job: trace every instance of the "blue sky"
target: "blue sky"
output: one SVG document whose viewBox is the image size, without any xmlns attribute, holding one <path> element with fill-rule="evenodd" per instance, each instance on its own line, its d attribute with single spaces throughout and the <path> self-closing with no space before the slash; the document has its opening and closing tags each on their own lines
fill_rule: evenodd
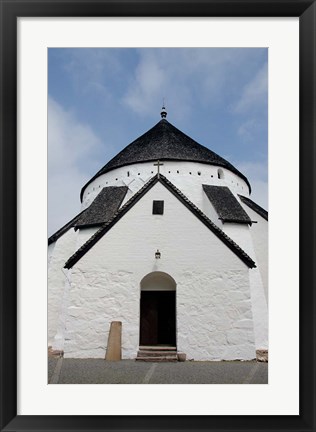
<svg viewBox="0 0 316 432">
<path fill-rule="evenodd" d="M 168 121 L 201 144 L 211 149 L 229 161 L 248 177 L 253 189 L 251 198 L 267 210 L 268 201 L 268 50 L 264 48 L 211 48 L 113 49 L 81 49 L 49 48 L 48 53 L 48 235 L 52 234 L 80 211 L 80 190 L 89 179 L 116 154 L 136 138 L 144 133 L 159 121 L 163 98 L 168 112 Z"/>
</svg>

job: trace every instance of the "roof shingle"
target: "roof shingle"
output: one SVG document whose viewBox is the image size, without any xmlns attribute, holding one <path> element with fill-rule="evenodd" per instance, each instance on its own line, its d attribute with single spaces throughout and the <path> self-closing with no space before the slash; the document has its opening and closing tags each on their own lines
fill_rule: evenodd
<svg viewBox="0 0 316 432">
<path fill-rule="evenodd" d="M 245 224 L 251 224 L 251 219 L 242 207 L 228 187 L 224 186 L 219 186 L 207 185 L 203 184 L 204 191 L 218 214 L 220 219 L 224 222 L 236 223 Z"/>
<path fill-rule="evenodd" d="M 94 226 L 101 225 L 112 217 L 116 213 L 122 202 L 127 192 L 128 188 L 129 187 L 124 186 L 120 187 L 104 187 L 89 207 L 81 212 L 68 222 L 61 228 L 48 238 L 48 246 L 56 241 L 71 228 L 74 227 L 77 229 L 89 226 Z"/>
<path fill-rule="evenodd" d="M 153 127 L 126 147 L 112 159 L 100 170 L 95 175 L 82 189 L 81 194 L 82 199 L 85 188 L 97 177 L 113 169 L 131 164 L 151 161 L 164 160 L 173 160 L 190 161 L 210 164 L 226 168 L 233 172 L 243 179 L 251 190 L 250 184 L 245 176 L 241 173 L 230 163 L 212 151 L 198 143 L 175 127 L 165 119 L 162 119 Z"/>
<path fill-rule="evenodd" d="M 76 221 L 77 222 L 73 225 L 77 228 L 88 226 L 95 226 L 100 225 L 112 218 L 119 208 L 127 192 L 128 188 L 127 186 L 123 186 L 117 187 L 111 186 L 109 187 L 104 187 L 91 204 L 86 210 Z"/>
</svg>

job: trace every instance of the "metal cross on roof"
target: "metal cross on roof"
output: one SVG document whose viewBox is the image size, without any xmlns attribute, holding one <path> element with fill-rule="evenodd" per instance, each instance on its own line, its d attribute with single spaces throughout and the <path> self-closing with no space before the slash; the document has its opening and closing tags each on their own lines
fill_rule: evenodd
<svg viewBox="0 0 316 432">
<path fill-rule="evenodd" d="M 157 163 L 154 163 L 154 166 L 157 166 L 158 172 L 158 178 L 160 174 L 160 166 L 165 165 L 158 160 Z"/>
</svg>

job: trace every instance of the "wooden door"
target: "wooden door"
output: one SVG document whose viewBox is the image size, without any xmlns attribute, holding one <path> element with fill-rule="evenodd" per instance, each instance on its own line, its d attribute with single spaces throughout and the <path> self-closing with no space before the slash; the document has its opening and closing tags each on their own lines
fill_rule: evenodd
<svg viewBox="0 0 316 432">
<path fill-rule="evenodd" d="M 176 340 L 176 316 L 175 291 L 141 291 L 140 318 L 140 345 L 170 345 L 175 346 Z"/>
</svg>

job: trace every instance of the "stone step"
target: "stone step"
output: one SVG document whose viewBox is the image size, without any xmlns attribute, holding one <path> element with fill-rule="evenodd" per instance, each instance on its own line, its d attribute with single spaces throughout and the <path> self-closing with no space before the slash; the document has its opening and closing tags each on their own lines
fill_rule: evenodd
<svg viewBox="0 0 316 432">
<path fill-rule="evenodd" d="M 136 361 L 151 362 L 177 362 L 178 360 L 177 355 L 161 355 L 159 356 L 137 356 Z"/>
<path fill-rule="evenodd" d="M 140 346 L 138 351 L 136 361 L 158 362 L 174 362 L 178 361 L 176 346 L 160 346 Z"/>
<path fill-rule="evenodd" d="M 138 350 L 137 356 L 148 357 L 155 356 L 153 357 L 164 355 L 177 355 L 177 352 L 175 351 L 157 351 L 151 350 L 153 351 L 144 350 L 140 350 L 139 352 Z"/>
<path fill-rule="evenodd" d="M 154 346 L 139 346 L 139 350 L 152 351 L 150 350 L 159 351 L 176 351 L 176 346 L 166 346 L 160 345 L 162 346 L 156 345 Z"/>
</svg>

